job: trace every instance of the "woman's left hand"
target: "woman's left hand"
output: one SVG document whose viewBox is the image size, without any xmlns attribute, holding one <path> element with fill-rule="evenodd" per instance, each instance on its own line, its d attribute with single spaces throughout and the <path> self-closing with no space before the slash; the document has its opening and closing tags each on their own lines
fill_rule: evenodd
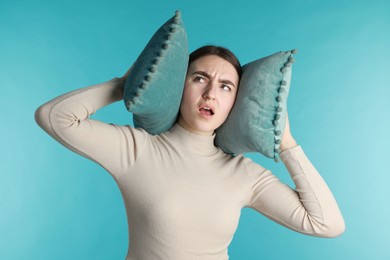
<svg viewBox="0 0 390 260">
<path fill-rule="evenodd" d="M 286 123 L 284 132 L 282 138 L 281 142 L 280 147 L 281 152 L 292 148 L 296 146 L 297 146 L 297 144 L 291 133 L 290 128 L 288 114 L 286 111 Z"/>
</svg>

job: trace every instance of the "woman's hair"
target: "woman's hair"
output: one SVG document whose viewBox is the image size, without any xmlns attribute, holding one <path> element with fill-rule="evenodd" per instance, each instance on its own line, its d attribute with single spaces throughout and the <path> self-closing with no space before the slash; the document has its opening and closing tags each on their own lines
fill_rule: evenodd
<svg viewBox="0 0 390 260">
<path fill-rule="evenodd" d="M 201 47 L 192 52 L 189 57 L 189 64 L 190 64 L 196 60 L 204 56 L 211 55 L 215 55 L 220 57 L 231 63 L 236 70 L 239 77 L 240 79 L 242 74 L 242 70 L 241 65 L 238 59 L 231 51 L 226 48 L 219 46 L 210 45 L 206 45 L 206 46 Z"/>
</svg>

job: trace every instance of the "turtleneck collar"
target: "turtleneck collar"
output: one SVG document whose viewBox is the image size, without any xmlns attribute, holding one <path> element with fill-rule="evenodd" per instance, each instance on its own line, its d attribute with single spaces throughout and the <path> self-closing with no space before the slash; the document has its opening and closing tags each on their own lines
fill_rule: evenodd
<svg viewBox="0 0 390 260">
<path fill-rule="evenodd" d="M 214 141 L 216 134 L 211 135 L 211 136 L 195 134 L 183 128 L 183 127 L 176 123 L 169 131 L 164 134 L 167 137 L 185 150 L 190 151 L 188 152 L 208 156 L 216 153 L 219 149 L 214 145 Z"/>
</svg>

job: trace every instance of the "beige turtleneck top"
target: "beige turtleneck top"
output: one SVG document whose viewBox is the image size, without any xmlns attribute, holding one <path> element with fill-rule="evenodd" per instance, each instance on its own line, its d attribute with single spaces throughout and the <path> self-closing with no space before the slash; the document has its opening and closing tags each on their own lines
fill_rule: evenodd
<svg viewBox="0 0 390 260">
<path fill-rule="evenodd" d="M 295 190 L 282 183 L 269 171 L 241 155 L 233 157 L 214 146 L 214 136 L 203 136 L 192 134 L 176 124 L 169 131 L 154 137 L 141 129 L 104 123 L 88 118 L 99 109 L 122 98 L 123 82 L 117 78 L 105 83 L 74 91 L 56 98 L 38 108 L 35 115 L 37 123 L 49 134 L 68 148 L 98 163 L 113 176 L 121 191 L 127 212 L 129 235 L 129 251 L 126 259 L 142 259 L 146 260 L 161 259 L 179 260 L 186 259 L 228 259 L 228 248 L 237 227 L 242 207 L 250 207 L 279 223 L 296 231 L 315 236 L 328 237 L 339 236 L 344 230 L 344 222 L 334 197 L 324 181 L 308 159 L 300 146 L 295 147 L 281 153 L 281 158 L 296 185 Z"/>
</svg>

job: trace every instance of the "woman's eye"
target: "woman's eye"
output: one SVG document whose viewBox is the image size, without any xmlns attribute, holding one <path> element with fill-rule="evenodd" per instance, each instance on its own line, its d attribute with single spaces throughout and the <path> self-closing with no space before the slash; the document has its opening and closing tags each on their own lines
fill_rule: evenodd
<svg viewBox="0 0 390 260">
<path fill-rule="evenodd" d="M 231 91 L 231 87 L 227 85 L 222 85 L 222 89 L 226 91 Z"/>
<path fill-rule="evenodd" d="M 194 79 L 195 83 L 196 82 L 204 83 L 205 82 L 205 78 L 200 76 L 196 76 Z"/>
</svg>

